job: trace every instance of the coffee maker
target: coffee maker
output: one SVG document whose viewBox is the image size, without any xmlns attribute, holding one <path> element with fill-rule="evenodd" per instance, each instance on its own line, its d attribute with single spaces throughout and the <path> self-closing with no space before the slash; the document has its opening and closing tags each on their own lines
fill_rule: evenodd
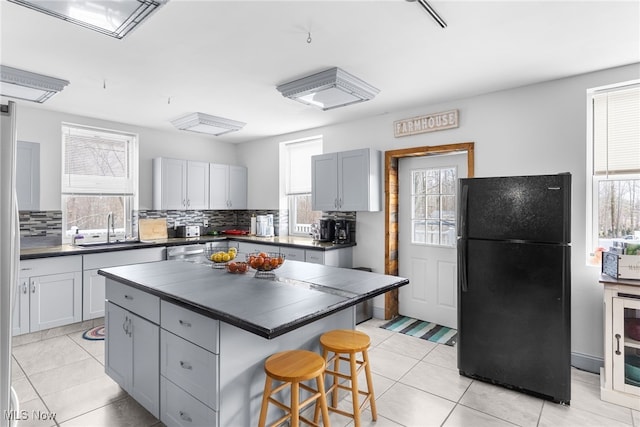
<svg viewBox="0 0 640 427">
<path fill-rule="evenodd" d="M 348 220 L 340 219 L 335 221 L 335 230 L 333 243 L 340 244 L 350 243 L 351 238 L 350 233 L 350 224 Z"/>
<path fill-rule="evenodd" d="M 330 218 L 321 218 L 319 221 L 319 236 L 318 241 L 327 242 L 331 242 L 334 240 L 335 226 L 335 220 Z"/>
</svg>

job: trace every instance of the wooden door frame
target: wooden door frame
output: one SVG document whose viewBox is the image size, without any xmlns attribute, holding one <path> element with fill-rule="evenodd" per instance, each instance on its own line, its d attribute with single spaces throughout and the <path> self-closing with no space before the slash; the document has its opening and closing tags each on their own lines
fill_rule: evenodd
<svg viewBox="0 0 640 427">
<path fill-rule="evenodd" d="M 385 151 L 385 158 L 385 274 L 398 275 L 398 206 L 399 202 L 398 171 L 398 162 L 400 158 L 427 156 L 454 153 L 467 153 L 467 177 L 474 177 L 474 142 L 467 142 L 446 145 L 417 147 L 404 149 Z M 398 297 L 400 290 L 396 289 L 385 294 L 384 319 L 391 319 L 399 314 Z"/>
</svg>

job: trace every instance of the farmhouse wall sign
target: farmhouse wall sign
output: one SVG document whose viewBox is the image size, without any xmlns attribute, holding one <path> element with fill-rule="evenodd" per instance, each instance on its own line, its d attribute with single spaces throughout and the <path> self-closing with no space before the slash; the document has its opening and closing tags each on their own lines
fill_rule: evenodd
<svg viewBox="0 0 640 427">
<path fill-rule="evenodd" d="M 394 122 L 394 135 L 396 138 L 406 136 L 458 127 L 458 109 L 441 112 L 400 120 Z"/>
</svg>

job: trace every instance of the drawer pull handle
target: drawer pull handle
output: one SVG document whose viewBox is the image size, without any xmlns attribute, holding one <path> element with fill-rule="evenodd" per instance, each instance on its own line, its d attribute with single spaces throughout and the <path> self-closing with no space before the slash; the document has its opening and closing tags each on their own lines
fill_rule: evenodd
<svg viewBox="0 0 640 427">
<path fill-rule="evenodd" d="M 615 353 L 616 355 L 620 355 L 621 354 L 620 347 L 620 341 L 621 335 L 619 334 L 615 334 L 616 341 L 616 345 L 617 347 Z"/>
<path fill-rule="evenodd" d="M 125 299 L 129 300 L 133 300 L 133 297 L 129 295 L 125 294 L 124 297 Z"/>
<path fill-rule="evenodd" d="M 191 416 L 190 418 L 185 412 L 181 411 L 179 413 L 181 419 L 188 422 L 192 422 Z"/>
<path fill-rule="evenodd" d="M 190 363 L 182 361 L 180 361 L 180 365 L 183 369 L 192 370 L 192 365 Z"/>
<path fill-rule="evenodd" d="M 182 321 L 184 320 L 179 320 L 180 325 L 187 327 L 191 327 L 192 326 L 190 322 Z"/>
</svg>

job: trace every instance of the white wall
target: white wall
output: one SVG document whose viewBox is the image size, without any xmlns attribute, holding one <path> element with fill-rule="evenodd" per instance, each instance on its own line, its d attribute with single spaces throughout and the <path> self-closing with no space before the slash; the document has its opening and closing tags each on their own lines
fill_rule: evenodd
<svg viewBox="0 0 640 427">
<path fill-rule="evenodd" d="M 60 113 L 19 104 L 18 108 L 17 123 L 18 140 L 40 143 L 40 210 L 61 210 L 61 123 L 65 122 L 135 133 L 139 135 L 139 210 L 152 209 L 152 159 L 158 156 L 232 164 L 237 164 L 236 147 L 231 144 L 216 141 L 215 137 L 206 137 L 186 132 L 166 132 L 125 124 Z"/>
<path fill-rule="evenodd" d="M 392 113 L 355 122 L 332 126 L 241 144 L 238 148 L 238 158 L 249 167 L 249 192 L 250 208 L 266 206 L 277 209 L 278 190 L 278 143 L 319 134 L 324 136 L 324 151 L 329 152 L 368 147 L 384 151 L 403 148 L 475 141 L 475 176 L 492 176 L 571 172 L 573 180 L 572 220 L 572 352 L 596 358 L 603 358 L 603 330 L 602 287 L 598 282 L 599 268 L 586 265 L 585 221 L 586 209 L 586 90 L 590 88 L 640 78 L 640 63 L 543 83 L 435 105 L 425 105 L 415 109 Z M 384 272 L 384 213 L 357 213 L 357 245 L 354 249 L 354 266 L 370 266 L 377 272 Z M 460 111 L 460 128 L 394 139 L 393 121 L 456 108 Z M 378 297 L 374 304 L 378 309 L 383 307 L 383 299 Z"/>
</svg>

